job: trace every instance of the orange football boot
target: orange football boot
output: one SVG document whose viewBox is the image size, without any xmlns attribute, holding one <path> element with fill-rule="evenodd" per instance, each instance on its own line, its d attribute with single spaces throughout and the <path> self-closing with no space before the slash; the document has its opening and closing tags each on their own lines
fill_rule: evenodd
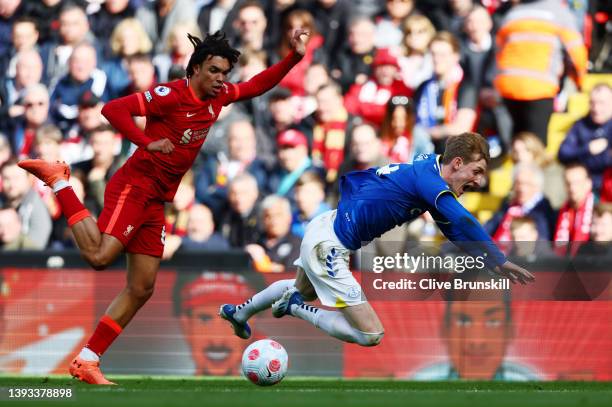
<svg viewBox="0 0 612 407">
<path fill-rule="evenodd" d="M 116 384 L 106 379 L 100 369 L 100 361 L 86 361 L 77 356 L 70 364 L 69 373 L 75 378 L 79 380 L 90 384 L 107 385 L 116 385 Z"/>
<path fill-rule="evenodd" d="M 63 180 L 68 181 L 70 176 L 70 167 L 64 162 L 58 161 L 54 163 L 49 162 L 39 159 L 27 159 L 19 162 L 18 166 L 33 174 L 35 176 L 44 182 L 48 186 L 52 188 L 56 181 Z"/>
</svg>

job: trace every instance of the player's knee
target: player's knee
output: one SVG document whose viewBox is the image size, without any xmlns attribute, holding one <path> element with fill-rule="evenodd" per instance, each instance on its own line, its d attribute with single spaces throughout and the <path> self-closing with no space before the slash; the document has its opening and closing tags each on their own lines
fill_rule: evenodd
<svg viewBox="0 0 612 407">
<path fill-rule="evenodd" d="M 359 331 L 359 339 L 357 343 L 362 346 L 370 347 L 379 345 L 382 340 L 384 336 L 384 332 L 374 333 Z"/>
<path fill-rule="evenodd" d="M 91 267 L 98 271 L 106 269 L 110 265 L 114 259 L 110 258 L 110 257 L 100 253 L 84 253 L 83 256 L 87 262 L 91 265 Z"/>
<path fill-rule="evenodd" d="M 131 297 L 140 303 L 145 303 L 153 295 L 154 289 L 154 284 L 140 284 L 138 285 L 129 285 L 128 290 Z"/>
</svg>

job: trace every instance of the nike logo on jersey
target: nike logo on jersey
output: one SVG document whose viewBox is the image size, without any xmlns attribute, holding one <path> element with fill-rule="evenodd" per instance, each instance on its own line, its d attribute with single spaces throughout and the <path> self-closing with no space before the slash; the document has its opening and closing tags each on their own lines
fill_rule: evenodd
<svg viewBox="0 0 612 407">
<path fill-rule="evenodd" d="M 196 113 L 188 113 L 187 112 L 186 117 L 188 117 L 188 118 L 196 115 Z"/>
</svg>

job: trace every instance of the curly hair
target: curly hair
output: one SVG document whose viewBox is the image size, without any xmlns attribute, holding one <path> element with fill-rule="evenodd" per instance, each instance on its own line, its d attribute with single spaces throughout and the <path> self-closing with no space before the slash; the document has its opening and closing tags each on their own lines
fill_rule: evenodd
<svg viewBox="0 0 612 407">
<path fill-rule="evenodd" d="M 201 64 L 210 56 L 219 56 L 227 59 L 230 63 L 230 70 L 236 62 L 237 63 L 240 55 L 239 51 L 230 46 L 229 42 L 226 38 L 225 34 L 220 31 L 218 31 L 213 34 L 208 34 L 203 40 L 188 33 L 188 37 L 194 47 L 194 51 L 189 60 L 186 70 L 187 77 L 191 77 L 194 73 L 194 67 Z"/>
</svg>

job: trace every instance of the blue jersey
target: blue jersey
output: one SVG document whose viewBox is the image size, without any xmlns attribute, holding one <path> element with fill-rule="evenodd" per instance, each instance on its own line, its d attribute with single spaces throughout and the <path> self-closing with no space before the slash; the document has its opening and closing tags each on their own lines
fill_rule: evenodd
<svg viewBox="0 0 612 407">
<path fill-rule="evenodd" d="M 430 211 L 435 220 L 440 218 L 436 216 L 436 201 L 444 193 L 452 193 L 449 186 L 440 175 L 439 156 L 429 155 L 411 164 L 392 164 L 382 167 L 348 173 L 341 178 L 340 183 L 341 196 L 334 225 L 335 233 L 344 246 L 352 250 L 356 250 L 394 227 L 413 220 L 425 212 Z"/>
<path fill-rule="evenodd" d="M 380 168 L 354 172 L 344 175 L 340 181 L 340 190 L 341 196 L 334 224 L 334 230 L 341 243 L 350 250 L 356 250 L 394 227 L 413 220 L 426 211 L 430 213 L 444 234 L 457 245 L 472 255 L 485 255 L 487 267 L 495 267 L 501 265 L 506 261 L 505 257 L 479 223 L 457 200 L 450 188 L 441 175 L 439 157 L 434 155 L 425 155 L 411 164 L 390 164 Z M 462 242 L 477 242 L 474 244 L 466 244 Z"/>
</svg>

